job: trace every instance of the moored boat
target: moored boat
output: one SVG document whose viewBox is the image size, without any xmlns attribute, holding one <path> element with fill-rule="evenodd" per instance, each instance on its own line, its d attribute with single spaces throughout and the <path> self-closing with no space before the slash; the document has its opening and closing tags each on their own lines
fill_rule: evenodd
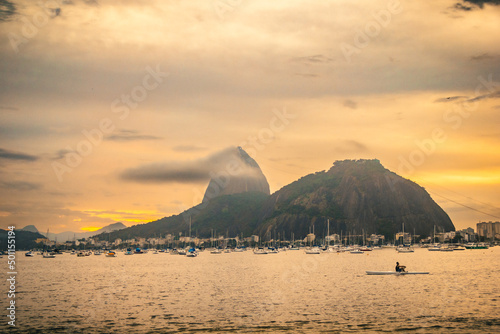
<svg viewBox="0 0 500 334">
<path fill-rule="evenodd" d="M 488 249 L 488 246 L 486 244 L 482 243 L 477 244 L 471 243 L 467 244 L 465 246 L 466 249 Z"/>
<path fill-rule="evenodd" d="M 412 247 L 408 246 L 401 246 L 396 249 L 398 253 L 413 253 L 414 251 L 414 249 Z"/>
<path fill-rule="evenodd" d="M 106 257 L 116 257 L 116 253 L 115 252 L 110 250 L 110 252 L 109 250 L 106 254 Z"/>
<path fill-rule="evenodd" d="M 320 251 L 319 247 L 311 247 L 313 248 L 309 248 L 305 250 L 305 254 L 321 254 L 321 249 Z"/>
<path fill-rule="evenodd" d="M 259 249 L 254 249 L 253 253 L 257 255 L 263 255 L 268 254 L 265 249 L 261 248 L 257 248 Z"/>
</svg>

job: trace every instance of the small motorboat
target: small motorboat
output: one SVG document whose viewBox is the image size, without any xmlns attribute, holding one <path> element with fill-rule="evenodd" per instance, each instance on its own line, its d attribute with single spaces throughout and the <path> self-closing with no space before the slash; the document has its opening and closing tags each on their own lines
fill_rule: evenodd
<svg viewBox="0 0 500 334">
<path fill-rule="evenodd" d="M 196 249 L 192 248 L 187 252 L 186 257 L 194 257 L 198 256 L 198 251 L 197 253 Z"/>
<path fill-rule="evenodd" d="M 320 251 L 319 247 L 313 247 L 305 250 L 305 254 L 321 254 L 321 249 Z"/>
<path fill-rule="evenodd" d="M 52 253 L 45 252 L 44 254 L 43 252 L 43 258 L 55 258 L 55 255 Z"/>
<path fill-rule="evenodd" d="M 266 250 L 262 248 L 257 248 L 259 249 L 256 249 L 252 252 L 256 255 L 264 255 L 268 254 Z"/>
<path fill-rule="evenodd" d="M 109 250 L 106 254 L 106 257 L 116 257 L 116 253 L 115 252 L 110 250 L 110 252 Z"/>
<path fill-rule="evenodd" d="M 34 257 L 35 255 L 33 252 L 29 251 L 26 253 L 25 252 L 25 256 L 28 257 Z"/>
</svg>

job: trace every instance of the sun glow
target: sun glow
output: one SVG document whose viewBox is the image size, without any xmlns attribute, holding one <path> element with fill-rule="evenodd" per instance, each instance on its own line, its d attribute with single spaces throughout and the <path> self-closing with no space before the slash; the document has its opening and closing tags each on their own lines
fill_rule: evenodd
<svg viewBox="0 0 500 334">
<path fill-rule="evenodd" d="M 87 227 L 82 227 L 81 230 L 89 232 L 93 232 L 98 230 L 102 227 L 98 227 L 91 226 Z"/>
</svg>

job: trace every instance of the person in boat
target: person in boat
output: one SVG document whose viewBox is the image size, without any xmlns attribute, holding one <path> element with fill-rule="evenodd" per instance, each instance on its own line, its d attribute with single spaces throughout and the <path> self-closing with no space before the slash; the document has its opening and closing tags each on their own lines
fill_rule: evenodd
<svg viewBox="0 0 500 334">
<path fill-rule="evenodd" d="M 405 270 L 406 266 L 403 266 L 398 263 L 400 262 L 396 262 L 396 264 L 395 271 L 398 272 L 405 272 Z"/>
</svg>

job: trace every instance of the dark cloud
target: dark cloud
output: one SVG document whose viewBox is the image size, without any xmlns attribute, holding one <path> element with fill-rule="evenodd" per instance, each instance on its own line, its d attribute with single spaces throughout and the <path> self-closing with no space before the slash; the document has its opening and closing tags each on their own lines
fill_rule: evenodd
<svg viewBox="0 0 500 334">
<path fill-rule="evenodd" d="M 473 10 L 473 7 L 472 7 L 465 5 L 464 5 L 460 3 L 456 3 L 453 8 L 458 9 L 456 10 L 469 11 Z"/>
<path fill-rule="evenodd" d="M 470 11 L 478 8 L 483 9 L 485 4 L 494 5 L 500 5 L 500 0 L 462 0 L 462 2 L 457 2 L 454 7 L 456 9 L 466 11 Z"/>
<path fill-rule="evenodd" d="M 149 135 L 144 135 L 140 134 L 136 131 L 130 130 L 121 130 L 116 134 L 114 134 L 109 136 L 105 138 L 106 140 L 115 141 L 119 141 L 121 142 L 126 141 L 149 140 L 154 140 L 163 139 L 160 137 Z"/>
<path fill-rule="evenodd" d="M 10 1 L 4 0 L 0 0 L 0 21 L 6 21 L 10 20 L 12 16 L 14 16 L 16 12 L 16 8 L 15 4 Z"/>
<path fill-rule="evenodd" d="M 357 109 L 357 102 L 356 102 L 352 100 L 348 99 L 344 101 L 343 105 L 348 108 L 353 109 Z"/>
<path fill-rule="evenodd" d="M 309 65 L 314 65 L 332 62 L 334 60 L 333 59 L 320 54 L 316 55 L 301 57 L 292 58 L 291 60 L 294 62 L 297 62 Z"/>
<path fill-rule="evenodd" d="M 11 190 L 26 191 L 37 190 L 41 188 L 42 187 L 40 184 L 22 181 L 13 181 L 11 182 L 4 182 L 0 183 L 2 188 Z"/>
<path fill-rule="evenodd" d="M 486 99 L 495 98 L 500 98 L 500 90 L 491 93 L 478 96 L 475 97 L 468 100 L 466 101 L 469 102 L 474 102 Z"/>
<path fill-rule="evenodd" d="M 57 151 L 55 156 L 51 159 L 54 160 L 59 160 L 65 158 L 66 154 L 73 152 L 75 152 L 71 150 L 62 149 L 58 151 Z"/>
<path fill-rule="evenodd" d="M 492 55 L 491 55 L 487 53 L 483 53 L 483 54 L 471 57 L 471 60 L 476 61 L 491 60 L 500 58 L 498 57 L 500 56 Z"/>
<path fill-rule="evenodd" d="M 336 152 L 347 153 L 365 152 L 369 150 L 368 149 L 367 146 L 360 142 L 353 140 L 342 140 L 335 148 Z"/>
<path fill-rule="evenodd" d="M 494 91 L 490 93 L 473 97 L 472 98 L 464 96 L 454 96 L 436 99 L 434 102 L 438 103 L 457 102 L 468 102 L 466 103 L 474 102 L 486 99 L 495 98 L 500 98 L 500 90 L 498 91 Z"/>
<path fill-rule="evenodd" d="M 26 154 L 24 153 L 11 151 L 0 148 L 0 159 L 19 161 L 34 161 L 38 160 L 38 157 L 33 155 Z"/>
<path fill-rule="evenodd" d="M 449 97 L 446 97 L 437 99 L 433 102 L 439 103 L 456 102 L 458 101 L 467 99 L 467 97 L 465 96 L 453 96 Z"/>
<path fill-rule="evenodd" d="M 201 159 L 189 161 L 173 161 L 169 162 L 152 164 L 126 170 L 120 176 L 122 180 L 146 183 L 171 183 L 175 182 L 182 183 L 193 183 L 206 182 L 210 180 L 211 174 L 215 174 L 236 170 L 239 176 L 244 175 L 251 176 L 260 170 L 252 167 L 250 162 L 244 161 L 237 148 L 228 148 Z"/>
<path fill-rule="evenodd" d="M 0 106 L 0 109 L 3 110 L 15 111 L 19 111 L 19 108 L 7 106 Z"/>
</svg>

